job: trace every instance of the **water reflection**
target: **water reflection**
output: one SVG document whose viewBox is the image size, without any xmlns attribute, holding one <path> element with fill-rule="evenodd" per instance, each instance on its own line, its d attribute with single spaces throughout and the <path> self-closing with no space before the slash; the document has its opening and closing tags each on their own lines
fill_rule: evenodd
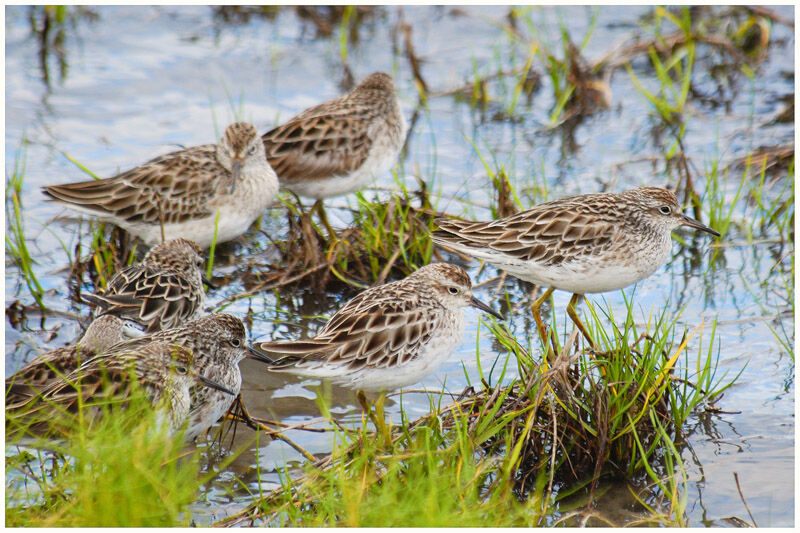
<svg viewBox="0 0 800 533">
<path fill-rule="evenodd" d="M 55 211 L 38 197 L 38 186 L 83 177 L 61 154 L 63 150 L 94 169 L 126 168 L 164 150 L 162 143 L 199 144 L 214 139 L 212 115 L 221 122 L 232 112 L 225 96 L 243 94 L 244 106 L 237 110 L 263 128 L 336 94 L 355 77 L 380 69 L 395 74 L 410 127 L 398 177 L 413 185 L 412 175 L 422 177 L 444 211 L 488 220 L 493 205 L 488 173 L 504 169 L 524 206 L 568 194 L 623 189 L 646 183 L 684 183 L 687 167 L 698 184 L 718 157 L 726 200 L 735 197 L 744 169 L 726 163 L 744 158 L 753 146 L 793 143 L 793 125 L 785 95 L 794 93 L 793 29 L 773 20 L 771 54 L 747 61 L 764 37 L 760 25 L 743 32 L 741 53 L 698 42 L 688 106 L 675 122 L 685 128 L 684 157 L 668 155 L 675 141 L 674 129 L 664 129 L 648 101 L 633 87 L 625 64 L 655 92 L 659 88 L 647 55 L 648 43 L 666 59 L 680 44 L 678 35 L 666 35 L 663 47 L 652 38 L 653 8 L 632 6 L 591 9 L 524 7 L 242 7 L 92 8 L 8 8 L 6 153 L 11 154 L 24 134 L 31 139 L 24 193 L 29 238 L 35 241 L 38 274 L 46 287 L 47 315 L 35 312 L 13 265 L 6 270 L 6 368 L 12 371 L 40 350 L 66 344 L 79 335 L 87 310 L 77 302 L 80 290 L 94 290 L 93 272 L 71 273 L 73 254 L 86 261 L 92 233 L 87 224 L 50 224 Z M 691 493 L 687 513 L 690 524 L 724 525 L 746 516 L 730 472 L 737 471 L 755 517 L 770 515 L 776 524 L 792 524 L 794 362 L 793 291 L 794 224 L 780 221 L 794 210 L 785 164 L 794 160 L 784 149 L 768 161 L 763 202 L 782 195 L 783 211 L 759 215 L 753 195 L 737 213 L 730 239 L 711 250 L 706 241 L 682 233 L 668 266 L 624 295 L 636 299 L 634 321 L 644 324 L 652 311 L 667 307 L 688 328 L 720 318 L 713 346 L 730 378 L 748 363 L 739 381 L 716 406 L 726 412 L 697 412 L 682 431 Z M 277 253 L 267 238 L 255 229 L 242 241 L 218 249 L 214 272 L 225 287 L 209 296 L 209 307 L 245 316 L 253 339 L 292 339 L 313 335 L 355 290 L 281 289 L 236 299 L 238 293 L 257 287 Z M 223 465 L 233 449 L 246 448 L 191 509 L 199 523 L 208 523 L 245 505 L 255 492 L 277 486 L 279 468 L 295 475 L 302 456 L 284 442 L 254 442 L 255 432 L 241 426 L 220 445 L 202 444 L 210 469 Z M 549 118 L 559 103 L 545 63 L 539 55 L 525 71 L 533 39 L 549 45 L 555 59 L 564 61 L 558 21 L 567 25 L 573 45 L 582 39 L 596 16 L 596 26 L 574 69 L 595 66 L 608 50 L 641 32 L 645 50 L 612 68 L 612 104 L 555 124 Z M 243 364 L 246 404 L 256 415 L 292 425 L 320 418 L 314 382 L 270 374 L 253 361 Z M 421 387 L 458 394 L 476 374 L 475 339 L 479 337 L 481 362 L 487 373 L 494 362 L 496 379 L 508 353 L 485 329 L 470 329 L 458 354 Z M 629 484 L 604 480 L 594 495 L 599 498 L 596 515 L 578 514 L 565 519 L 570 525 L 636 522 L 644 516 L 630 489 L 657 506 L 659 494 L 640 479 Z M 507 278 L 479 288 L 480 297 L 501 307 L 513 333 L 526 348 L 536 336 L 530 313 L 532 286 Z M 330 390 L 335 418 L 360 424 L 360 410 L 348 391 Z M 691 7 L 693 17 L 732 12 L 731 32 L 749 21 L 753 8 Z M 330 450 L 330 434 L 292 430 L 290 435 L 314 454 Z M 287 233 L 286 216 L 278 209 L 262 221 L 262 229 L 276 239 Z M 625 296 L 619 291 L 590 299 L 618 315 L 624 310 Z M 427 396 L 408 394 L 402 404 L 410 416 L 428 409 Z M 463 262 L 477 283 L 495 278 L 497 271 Z M 342 198 L 331 209 L 345 225 L 354 200 Z M 760 179 L 754 164 L 742 192 L 747 196 Z M 566 296 L 556 295 L 556 320 L 562 324 Z M 397 420 L 401 404 L 395 398 L 388 415 Z M 579 507 L 588 501 L 588 489 L 570 503 Z M 376 185 L 395 188 L 392 176 L 383 176 Z M 509 100 L 520 80 L 523 84 L 513 109 Z M 763 486 L 777 487 L 774 494 L 754 492 Z M 745 64 L 756 73 L 752 79 L 742 74 Z M 561 507 L 566 518 L 572 510 L 566 500 Z M 592 75 L 606 81 L 606 72 L 592 71 Z M 79 40 L 86 54 L 73 53 Z M 524 38 L 510 38 L 508 28 Z"/>
</svg>

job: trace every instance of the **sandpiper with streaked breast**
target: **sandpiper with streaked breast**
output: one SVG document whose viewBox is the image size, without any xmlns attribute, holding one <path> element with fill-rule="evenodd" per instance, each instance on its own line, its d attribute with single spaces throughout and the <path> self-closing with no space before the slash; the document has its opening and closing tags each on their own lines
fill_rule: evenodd
<svg viewBox="0 0 800 533">
<path fill-rule="evenodd" d="M 66 206 L 92 215 L 121 227 L 150 246 L 180 237 L 194 241 L 202 248 L 208 248 L 216 236 L 216 242 L 225 242 L 240 236 L 274 202 L 278 188 L 277 176 L 267 162 L 263 144 L 254 126 L 243 122 L 237 122 L 227 127 L 218 144 L 192 147 L 164 155 L 111 178 L 44 187 L 44 192 L 52 200 Z"/>
<path fill-rule="evenodd" d="M 415 383 L 437 369 L 453 352 L 462 340 L 464 329 L 463 307 L 472 306 L 497 317 L 501 316 L 472 295 L 470 278 L 459 266 L 440 263 L 424 266 L 404 279 L 371 288 L 361 293 L 341 307 L 313 339 L 284 342 L 264 342 L 253 345 L 257 352 L 261 352 L 271 371 L 284 372 L 306 377 L 328 379 L 335 383 L 359 391 L 359 400 L 367 413 L 372 415 L 362 392 L 380 392 L 376 406 L 377 414 L 372 420 L 384 437 L 388 438 L 383 415 L 384 392 Z"/>
<path fill-rule="evenodd" d="M 641 187 L 620 193 L 605 193 L 571 196 L 540 204 L 532 208 L 501 219 L 485 222 L 451 219 L 437 219 L 438 229 L 431 235 L 435 243 L 488 262 L 518 278 L 549 288 L 531 307 L 542 341 L 546 343 L 546 331 L 539 312 L 540 307 L 555 289 L 570 291 L 573 295 L 567 308 L 569 316 L 587 339 L 593 342 L 574 309 L 580 295 L 621 289 L 648 277 L 665 263 L 670 256 L 672 230 L 684 225 L 720 237 L 718 232 L 683 214 L 675 194 L 667 189 L 655 187 Z"/>
</svg>

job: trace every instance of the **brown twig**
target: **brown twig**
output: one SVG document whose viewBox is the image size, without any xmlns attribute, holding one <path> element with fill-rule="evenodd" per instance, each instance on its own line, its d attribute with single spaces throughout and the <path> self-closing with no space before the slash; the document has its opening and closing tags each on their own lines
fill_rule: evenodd
<svg viewBox="0 0 800 533">
<path fill-rule="evenodd" d="M 759 16 L 765 17 L 770 19 L 774 21 L 787 26 L 794 29 L 794 21 L 776 13 L 772 10 L 768 8 L 761 6 L 744 6 L 745 9 Z"/>
<path fill-rule="evenodd" d="M 758 527 L 756 522 L 746 501 L 741 488 L 737 472 L 733 472 L 736 484 L 737 489 L 739 493 L 741 499 L 746 509 L 754 527 Z"/>
</svg>

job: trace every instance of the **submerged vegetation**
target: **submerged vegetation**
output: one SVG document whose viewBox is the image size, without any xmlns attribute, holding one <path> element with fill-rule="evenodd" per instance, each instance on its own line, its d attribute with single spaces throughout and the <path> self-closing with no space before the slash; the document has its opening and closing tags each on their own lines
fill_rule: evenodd
<svg viewBox="0 0 800 533">
<path fill-rule="evenodd" d="M 401 406 L 388 446 L 381 446 L 366 418 L 346 420 L 323 393 L 317 400 L 322 419 L 270 420 L 251 409 L 257 433 L 238 422 L 225 422 L 247 437 L 243 447 L 228 445 L 222 432 L 222 460 L 207 467 L 201 451 L 155 430 L 144 409 L 135 408 L 87 429 L 77 423 L 74 437 L 64 442 L 6 442 L 6 523 L 12 526 L 194 526 L 193 505 L 211 490 L 228 490 L 239 505 L 212 517 L 216 525 L 339 526 L 517 526 L 690 525 L 693 453 L 686 430 L 693 420 L 719 412 L 715 404 L 747 369 L 747 359 L 721 362 L 733 343 L 719 331 L 725 318 L 718 306 L 723 275 L 738 276 L 749 306 L 758 308 L 779 352 L 794 359 L 794 150 L 785 144 L 728 148 L 729 140 L 716 134 L 718 153 L 708 154 L 693 147 L 693 125 L 703 113 L 730 107 L 769 55 L 772 25 L 787 23 L 774 13 L 756 8 L 652 8 L 612 49 L 595 51 L 598 11 L 589 12 L 582 35 L 560 13 L 555 27 L 545 28 L 536 7 L 509 8 L 507 16 L 490 22 L 502 35 L 491 62 L 471 61 L 471 77 L 437 89 L 420 48 L 413 47 L 414 21 L 402 8 L 393 29 L 395 68 L 407 71 L 419 96 L 409 135 L 426 136 L 441 102 L 472 109 L 481 128 L 533 122 L 530 145 L 560 137 L 563 166 L 579 148 L 575 132 L 582 122 L 617 120 L 616 111 L 636 104 L 646 118 L 632 127 L 643 128 L 653 151 L 620 163 L 585 188 L 614 190 L 647 183 L 639 169 L 676 189 L 693 215 L 724 235 L 704 253 L 696 241 L 675 234 L 675 263 L 685 277 L 642 303 L 636 291 L 626 292 L 622 317 L 607 303 L 586 302 L 582 318 L 599 346 L 590 348 L 553 305 L 554 350 L 543 347 L 529 318 L 530 288 L 487 266 L 471 271 L 478 287 L 491 284 L 509 321 L 481 323 L 474 338 L 478 377 L 464 366 L 465 389 L 425 394 L 431 413 L 411 419 L 404 405 L 425 403 L 414 390 L 391 395 Z M 493 147 L 477 128 L 466 141 L 484 172 L 475 180 L 441 188 L 441 157 L 434 137 L 432 163 L 414 152 L 414 186 L 396 174 L 391 190 L 364 190 L 332 205 L 308 208 L 289 195 L 238 244 L 213 246 L 207 269 L 225 296 L 208 295 L 213 311 L 237 305 L 253 324 L 306 291 L 319 299 L 399 278 L 434 260 L 463 260 L 434 248 L 430 236 L 436 218 L 481 209 L 479 218 L 497 218 L 573 190 L 558 176 L 529 175 L 520 160 L 529 140 L 516 140 L 508 153 Z M 15 329 L 30 329 L 24 313 L 53 314 L 43 278 L 52 274 L 38 266 L 30 235 L 52 228 L 24 213 L 27 143 L 22 142 L 6 181 L 6 275 L 17 277 L 15 301 L 7 300 L 7 317 Z M 217 30 L 259 18 L 272 21 L 290 9 L 319 38 L 329 38 L 346 86 L 360 37 L 385 15 L 379 8 L 334 7 L 256 8 L 221 6 L 213 9 Z M 79 225 L 74 247 L 62 243 L 68 292 L 79 303 L 81 291 L 102 288 L 113 273 L 142 253 L 121 230 L 94 221 Z M 32 8 L 31 22 L 53 47 L 49 19 L 62 33 L 81 10 Z M 227 465 L 255 443 L 255 481 L 232 489 Z M 270 468 L 263 466 L 258 446 L 275 439 L 289 445 L 303 458 Z M 603 498 L 621 486 L 626 516 L 604 512 Z M 720 318 L 685 317 L 688 293 Z M 307 451 L 303 436 L 314 433 L 331 441 L 325 453 Z M 320 306 L 290 311 L 316 325 Z M 728 520 L 739 525 L 761 525 L 750 515 Z M 731 257 L 735 248 L 752 247 L 752 258 Z M 330 223 L 332 211 L 347 221 L 345 226 Z M 790 368 L 786 387 L 793 396 L 793 372 Z M 741 516 L 750 512 L 742 490 Z M 132 432 L 126 424 L 144 417 Z"/>
</svg>

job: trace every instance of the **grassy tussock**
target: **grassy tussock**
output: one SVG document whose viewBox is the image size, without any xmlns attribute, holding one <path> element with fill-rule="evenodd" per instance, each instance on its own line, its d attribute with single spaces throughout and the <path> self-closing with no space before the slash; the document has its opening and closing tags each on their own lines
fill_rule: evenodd
<svg viewBox="0 0 800 533">
<path fill-rule="evenodd" d="M 430 195 L 421 181 L 419 190 L 411 191 L 402 185 L 387 201 L 368 200 L 363 193 L 357 193 L 357 207 L 351 210 L 353 221 L 348 227 L 338 230 L 331 228 L 324 212 L 303 211 L 293 202 L 285 201 L 288 211 L 288 234 L 284 240 L 273 241 L 279 252 L 279 261 L 255 266 L 245 277 L 244 284 L 249 288 L 241 297 L 272 289 L 303 284 L 320 291 L 340 282 L 362 288 L 391 279 L 403 277 L 431 261 L 433 246 L 430 236 L 434 218 L 439 215 L 432 206 Z"/>
<path fill-rule="evenodd" d="M 275 525 L 307 526 L 440 525 L 451 524 L 537 526 L 571 522 L 590 508 L 582 506 L 577 514 L 561 501 L 578 491 L 588 491 L 588 504 L 592 503 L 600 479 L 647 479 L 646 487 L 634 495 L 642 502 L 643 523 L 682 525 L 685 508 L 685 480 L 680 453 L 682 425 L 691 413 L 710 404 L 732 383 L 715 374 L 716 360 L 714 342 L 704 348 L 702 326 L 691 332 L 682 331 L 662 313 L 640 330 L 633 323 L 630 305 L 623 329 L 602 330 L 605 320 L 592 313 L 594 333 L 601 339 L 602 351 L 574 350 L 575 334 L 555 358 L 537 363 L 499 323 L 488 325 L 496 341 L 507 348 L 519 365 L 520 377 L 505 385 L 490 386 L 484 379 L 477 392 L 470 386 L 455 403 L 443 408 L 431 397 L 431 414 L 394 428 L 391 449 L 381 448 L 364 427 L 359 430 L 336 429 L 333 453 L 309 466 L 301 477 L 283 476 L 283 486 L 262 498 L 244 512 L 223 521 L 218 525 L 248 524 L 254 521 Z M 686 348 L 692 339 L 698 351 L 690 357 Z M 645 501 L 655 510 L 646 512 Z"/>
<path fill-rule="evenodd" d="M 185 507 L 197 499 L 198 490 L 211 475 L 199 475 L 198 452 L 186 452 L 179 436 L 171 436 L 155 414 L 148 400 L 136 391 L 124 410 L 115 409 L 98 420 L 78 415 L 71 418 L 69 437 L 58 441 L 10 436 L 9 429 L 30 427 L 31 421 L 6 418 L 6 526 L 36 527 L 187 526 L 191 523 Z"/>
</svg>

